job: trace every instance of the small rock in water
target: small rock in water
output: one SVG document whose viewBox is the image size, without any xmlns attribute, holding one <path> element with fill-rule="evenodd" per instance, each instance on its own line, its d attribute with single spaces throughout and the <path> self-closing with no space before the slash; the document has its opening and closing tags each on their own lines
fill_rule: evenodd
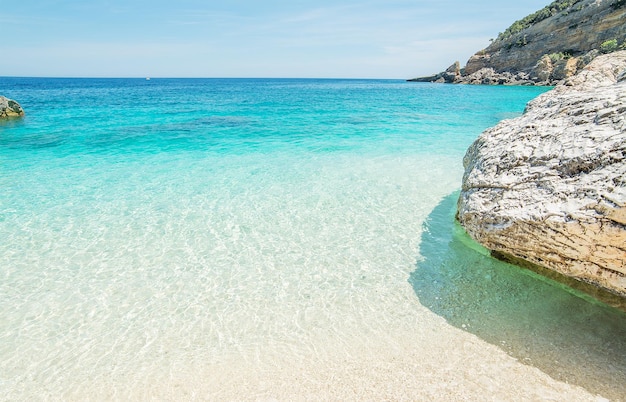
<svg viewBox="0 0 626 402">
<path fill-rule="evenodd" d="M 4 119 L 15 118 L 24 116 L 24 112 L 22 108 L 19 103 L 11 99 L 7 98 L 3 96 L 0 96 L 0 119 Z"/>
</svg>

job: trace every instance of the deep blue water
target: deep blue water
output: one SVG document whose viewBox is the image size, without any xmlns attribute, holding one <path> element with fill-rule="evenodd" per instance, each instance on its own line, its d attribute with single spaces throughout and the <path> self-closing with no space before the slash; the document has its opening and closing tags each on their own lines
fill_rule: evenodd
<svg viewBox="0 0 626 402">
<path fill-rule="evenodd" d="M 377 149 L 382 144 L 396 151 L 419 149 L 425 152 L 462 152 L 481 130 L 521 111 L 526 101 L 545 90 L 541 88 L 496 88 L 414 84 L 387 80 L 206 79 L 55 79 L 0 78 L 0 86 L 7 96 L 18 99 L 28 112 L 25 121 L 3 126 L 2 151 L 22 149 L 54 148 L 54 155 L 100 152 L 156 152 L 178 150 L 201 150 L 211 152 L 271 152 L 278 148 L 299 151 L 363 151 Z"/>
</svg>

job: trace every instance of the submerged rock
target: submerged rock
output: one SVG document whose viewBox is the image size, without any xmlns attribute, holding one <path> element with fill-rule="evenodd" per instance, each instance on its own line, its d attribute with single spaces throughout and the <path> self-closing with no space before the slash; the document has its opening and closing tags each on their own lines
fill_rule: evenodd
<svg viewBox="0 0 626 402">
<path fill-rule="evenodd" d="M 458 203 L 458 219 L 472 237 L 492 251 L 494 255 L 513 261 L 524 261 L 600 287 L 622 297 L 626 297 L 626 50 L 597 58 L 582 71 L 529 103 L 523 116 L 503 122 L 483 133 L 468 150 L 464 160 L 465 171 L 462 190 Z"/>
<path fill-rule="evenodd" d="M 24 116 L 24 112 L 22 108 L 19 103 L 13 100 L 7 98 L 3 96 L 0 96 L 0 119 L 4 119 L 13 118 Z"/>
</svg>

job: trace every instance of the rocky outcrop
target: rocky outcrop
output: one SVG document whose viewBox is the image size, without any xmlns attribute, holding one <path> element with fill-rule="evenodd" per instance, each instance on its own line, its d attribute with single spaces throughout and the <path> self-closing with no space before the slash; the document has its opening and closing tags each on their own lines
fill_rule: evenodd
<svg viewBox="0 0 626 402">
<path fill-rule="evenodd" d="M 570 1 L 570 6 L 553 15 L 510 35 L 501 36 L 485 49 L 471 57 L 467 62 L 466 69 L 467 74 L 471 74 L 483 68 L 492 68 L 498 72 L 524 71 L 532 75 L 539 60 L 546 54 L 559 54 L 568 55 L 574 58 L 584 55 L 590 51 L 600 49 L 602 43 L 608 40 L 615 39 L 621 44 L 626 38 L 626 7 L 623 1 L 617 0 L 584 0 L 575 2 Z"/>
<path fill-rule="evenodd" d="M 474 84 L 535 85 L 554 85 L 564 79 L 573 76 L 598 55 L 607 41 L 615 40 L 616 45 L 626 46 L 626 0 L 557 0 L 541 10 L 521 20 L 517 21 L 487 47 L 470 57 L 463 70 L 463 74 L 448 82 Z M 423 81 L 440 75 L 410 80 Z M 441 82 L 431 79 L 430 82 Z"/>
<path fill-rule="evenodd" d="M 412 82 L 450 83 L 459 84 L 470 84 L 501 85 L 532 85 L 536 84 L 530 78 L 529 74 L 521 72 L 515 73 L 505 72 L 500 74 L 491 68 L 485 68 L 466 76 L 464 69 L 462 70 L 458 61 L 443 72 L 432 76 L 415 78 L 406 80 Z"/>
<path fill-rule="evenodd" d="M 483 133 L 468 150 L 464 160 L 465 172 L 458 207 L 458 219 L 470 236 L 499 256 L 531 263 L 600 287 L 626 298 L 626 50 L 598 57 L 577 75 L 564 81 L 553 89 L 530 102 L 521 117 L 504 121 Z"/>
<path fill-rule="evenodd" d="M 14 118 L 24 116 L 24 112 L 21 106 L 15 101 L 7 98 L 3 96 L 0 96 L 0 120 L 5 119 Z"/>
<path fill-rule="evenodd" d="M 492 68 L 484 68 L 469 75 L 463 76 L 458 78 L 455 83 L 459 83 L 481 85 L 534 85 L 534 82 L 530 78 L 528 74 L 523 72 L 517 72 L 513 73 L 509 72 L 498 73 Z"/>
<path fill-rule="evenodd" d="M 407 81 L 422 82 L 450 83 L 456 83 L 462 76 L 462 72 L 459 61 L 457 61 L 454 63 L 443 72 L 432 76 L 416 78 Z"/>
</svg>

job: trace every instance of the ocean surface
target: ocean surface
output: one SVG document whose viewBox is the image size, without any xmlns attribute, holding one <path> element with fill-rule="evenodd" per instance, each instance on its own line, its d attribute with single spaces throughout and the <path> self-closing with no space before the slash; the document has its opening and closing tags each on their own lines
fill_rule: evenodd
<svg viewBox="0 0 626 402">
<path fill-rule="evenodd" d="M 530 399 L 571 395 L 584 400 L 598 395 L 620 401 L 626 394 L 626 315 L 528 271 L 492 260 L 454 224 L 453 214 L 463 172 L 463 152 L 485 128 L 522 113 L 526 103 L 546 88 L 435 85 L 389 80 L 224 79 L 80 79 L 0 78 L 0 94 L 19 101 L 27 113 L 23 119 L 0 123 L 0 400 L 221 399 L 408 399 L 450 396 L 456 399 L 524 395 Z"/>
</svg>

